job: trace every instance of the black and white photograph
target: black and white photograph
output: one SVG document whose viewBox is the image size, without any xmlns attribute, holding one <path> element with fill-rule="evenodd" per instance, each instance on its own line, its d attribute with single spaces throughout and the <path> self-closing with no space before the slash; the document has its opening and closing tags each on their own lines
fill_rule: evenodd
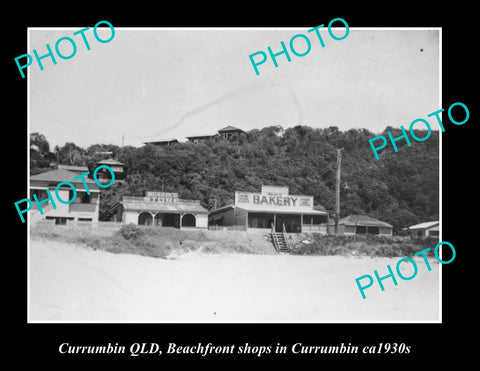
<svg viewBox="0 0 480 371">
<path fill-rule="evenodd" d="M 321 28 L 115 28 L 110 23 L 84 31 L 85 44 L 74 28 L 30 29 L 30 46 L 43 50 L 45 41 L 71 37 L 77 49 L 72 59 L 53 62 L 50 55 L 41 60 L 44 69 L 29 66 L 30 200 L 38 199 L 29 212 L 29 321 L 40 322 L 436 322 L 441 321 L 441 265 L 435 257 L 434 248 L 441 240 L 440 199 L 440 128 L 435 119 L 417 124 L 403 139 L 401 127 L 438 110 L 440 102 L 441 29 L 352 28 L 341 18 Z M 56 54 L 73 55 L 73 43 L 65 39 L 55 45 Z M 394 138 L 381 151 L 382 138 Z M 413 256 L 431 246 L 427 253 Z"/>
<path fill-rule="evenodd" d="M 10 270 L 3 297 L 9 323 L 7 356 L 50 365 L 86 360 L 111 362 L 119 359 L 140 369 L 145 361 L 157 367 L 201 361 L 196 367 L 211 363 L 246 361 L 263 365 L 275 360 L 301 368 L 304 361 L 322 367 L 346 360 L 416 365 L 422 359 L 432 366 L 473 355 L 474 340 L 465 335 L 475 327 L 475 295 L 469 275 L 475 271 L 475 196 L 475 123 L 472 12 L 459 3 L 427 10 L 407 5 L 332 4 L 333 10 L 309 4 L 277 4 L 264 13 L 255 4 L 218 9 L 211 4 L 188 5 L 179 13 L 161 6 L 85 6 L 57 8 L 53 3 L 12 13 L 4 56 L 7 77 L 5 171 L 7 226 L 4 230 L 4 263 Z"/>
</svg>

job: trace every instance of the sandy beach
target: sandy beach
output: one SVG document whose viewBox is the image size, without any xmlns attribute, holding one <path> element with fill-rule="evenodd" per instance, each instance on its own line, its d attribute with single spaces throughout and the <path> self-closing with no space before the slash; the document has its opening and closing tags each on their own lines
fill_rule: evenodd
<svg viewBox="0 0 480 371">
<path fill-rule="evenodd" d="M 433 271 L 427 271 L 422 258 L 417 259 L 418 272 L 416 277 L 408 281 L 398 279 L 396 287 L 390 278 L 384 281 L 386 290 L 382 292 L 377 283 L 365 291 L 367 299 L 362 299 L 354 279 L 377 270 L 382 276 L 387 274 L 386 264 L 394 268 L 399 258 L 373 258 L 365 257 L 223 254 L 191 253 L 162 259 L 126 254 L 114 254 L 82 246 L 53 241 L 31 239 L 30 244 L 29 269 L 29 322 L 36 322 L 208 322 L 213 323 L 234 322 L 440 322 L 439 283 L 439 264 L 434 258 L 429 260 Z M 407 277 L 410 273 L 408 264 L 401 265 Z"/>
</svg>

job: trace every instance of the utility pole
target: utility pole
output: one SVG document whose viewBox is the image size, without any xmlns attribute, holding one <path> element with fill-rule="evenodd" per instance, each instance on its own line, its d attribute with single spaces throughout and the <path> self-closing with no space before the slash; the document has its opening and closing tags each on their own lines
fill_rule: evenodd
<svg viewBox="0 0 480 371">
<path fill-rule="evenodd" d="M 337 149 L 337 161 L 336 182 L 336 190 L 335 211 L 335 235 L 339 234 L 338 233 L 338 229 L 340 214 L 340 190 L 341 168 L 341 152 L 343 149 L 342 147 L 341 149 Z"/>
</svg>

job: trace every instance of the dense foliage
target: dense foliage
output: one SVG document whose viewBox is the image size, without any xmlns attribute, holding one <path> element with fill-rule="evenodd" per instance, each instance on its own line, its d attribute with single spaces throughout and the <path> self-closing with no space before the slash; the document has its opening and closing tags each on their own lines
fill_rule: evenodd
<svg viewBox="0 0 480 371">
<path fill-rule="evenodd" d="M 316 129 L 306 126 L 297 126 L 284 130 L 277 125 L 249 131 L 247 136 L 243 135 L 234 137 L 228 140 L 217 138 L 197 144 L 183 143 L 165 147 L 147 145 L 139 148 L 128 146 L 122 147 L 100 144 L 91 146 L 85 150 L 71 143 L 55 148 L 55 157 L 59 163 L 92 167 L 101 156 L 98 152 L 112 152 L 112 157 L 126 164 L 127 176 L 123 182 L 117 182 L 102 193 L 101 211 L 107 209 L 125 195 L 141 196 L 148 190 L 178 192 L 182 198 L 201 200 L 202 205 L 208 209 L 232 203 L 235 190 L 258 192 L 262 184 L 289 186 L 291 194 L 313 195 L 315 204 L 322 206 L 333 213 L 335 202 L 335 182 L 337 149 L 342 147 L 341 184 L 341 217 L 353 214 L 366 214 L 394 225 L 395 231 L 412 224 L 439 219 L 439 133 L 433 130 L 429 139 L 423 142 L 412 141 L 412 147 L 407 147 L 405 140 L 398 140 L 399 151 L 395 152 L 390 145 L 380 152 L 380 160 L 376 160 L 368 142 L 375 134 L 365 129 L 353 129 L 342 132 L 336 127 Z M 401 135 L 400 130 L 387 127 L 383 134 L 390 130 L 395 138 Z M 423 137 L 426 133 L 416 132 L 418 137 Z"/>
</svg>

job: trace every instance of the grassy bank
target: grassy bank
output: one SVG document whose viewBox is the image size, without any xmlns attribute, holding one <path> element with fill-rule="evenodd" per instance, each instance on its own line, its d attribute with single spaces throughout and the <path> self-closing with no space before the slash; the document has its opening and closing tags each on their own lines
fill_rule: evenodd
<svg viewBox="0 0 480 371">
<path fill-rule="evenodd" d="M 402 237 L 394 236 L 388 237 L 372 235 L 331 236 L 316 234 L 307 235 L 303 234 L 298 234 L 290 239 L 292 249 L 291 253 L 299 255 L 341 255 L 345 256 L 350 255 L 367 256 L 390 257 L 402 256 L 405 257 L 412 256 L 416 253 L 427 248 L 432 248 L 426 255 L 433 255 L 434 248 L 438 242 L 438 238 L 429 237 L 422 239 L 415 239 L 408 237 Z"/>
<path fill-rule="evenodd" d="M 31 239 L 52 240 L 81 245 L 114 253 L 126 253 L 161 258 L 165 258 L 187 253 L 196 252 L 209 254 L 222 253 L 277 254 L 267 236 L 263 234 L 234 231 L 182 230 L 171 228 L 157 228 L 129 225 L 121 227 L 107 227 L 55 226 L 50 223 L 40 222 L 31 227 Z M 429 255 L 433 255 L 433 249 L 438 242 L 437 238 L 417 239 L 402 237 L 362 236 L 331 236 L 316 234 L 292 234 L 289 238 L 292 250 L 290 254 L 301 255 L 324 255 L 394 257 L 399 256 L 408 257 L 420 251 L 430 247 Z"/>
<path fill-rule="evenodd" d="M 49 223 L 40 222 L 31 227 L 31 239 L 37 239 L 61 241 L 68 243 L 85 245 L 94 249 L 98 249 L 114 253 L 127 253 L 162 258 L 191 252 L 212 253 L 238 253 L 261 254 L 274 254 L 275 252 L 271 244 L 262 235 L 249 235 L 243 232 L 192 230 L 181 230 L 173 228 L 156 228 L 130 225 L 126 225 L 121 228 L 104 227 L 56 226 Z"/>
</svg>

